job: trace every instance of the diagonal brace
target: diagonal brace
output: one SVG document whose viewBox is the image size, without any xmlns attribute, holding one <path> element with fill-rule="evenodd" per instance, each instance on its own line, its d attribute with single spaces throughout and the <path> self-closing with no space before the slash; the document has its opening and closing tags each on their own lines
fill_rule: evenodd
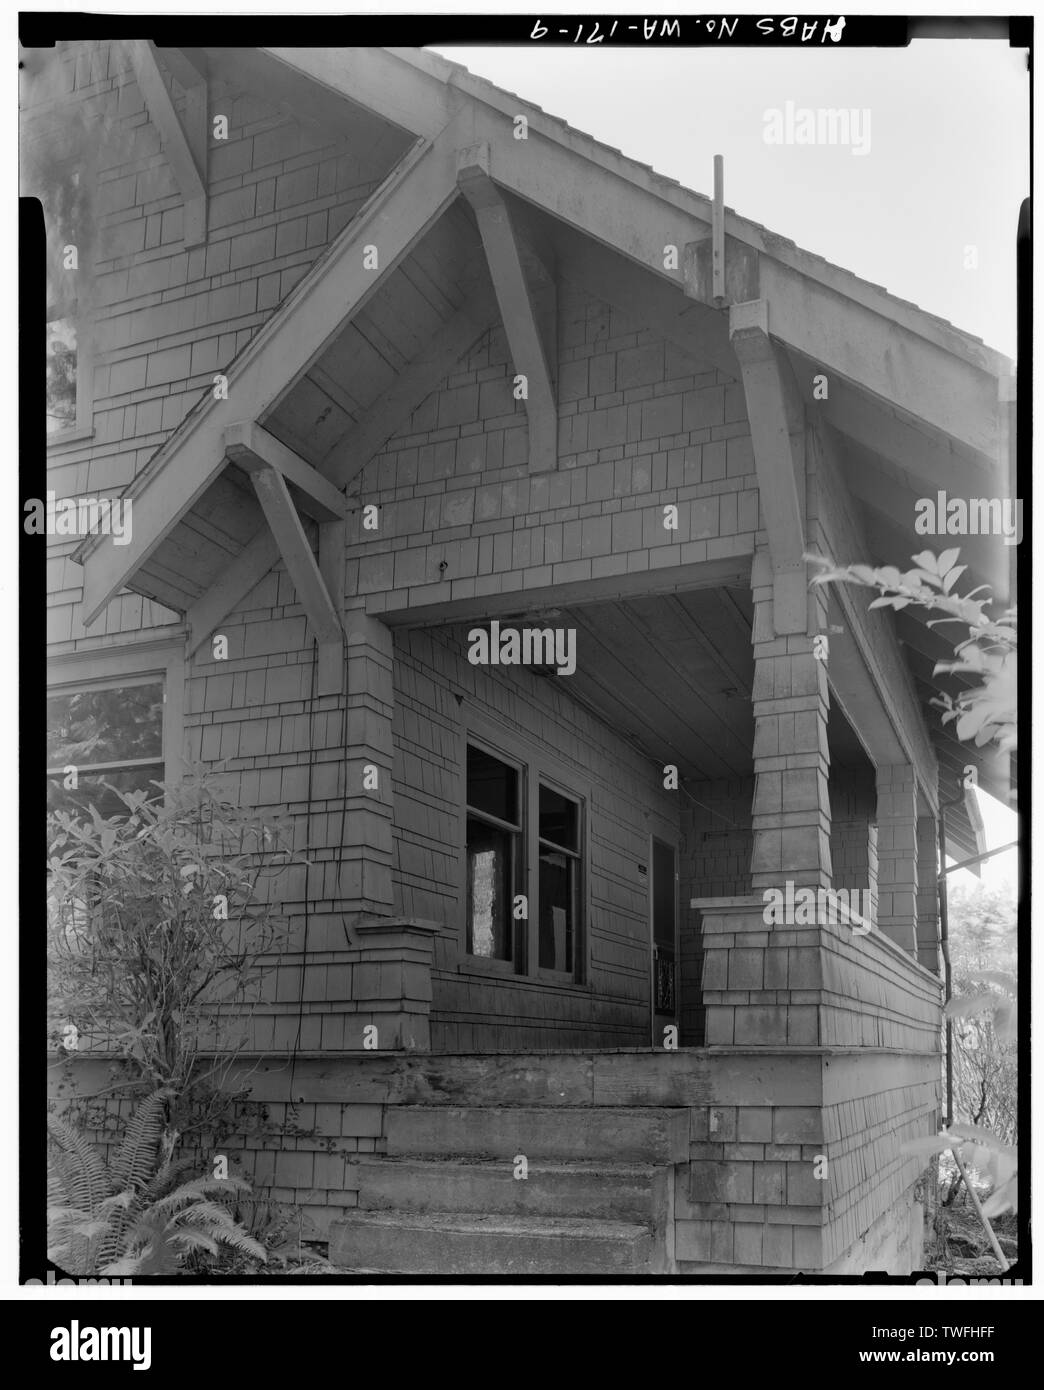
<svg viewBox="0 0 1044 1390">
<path fill-rule="evenodd" d="M 205 242 L 207 234 L 206 139 L 207 106 L 205 81 L 195 84 L 186 90 L 185 121 L 179 117 L 158 62 L 156 46 L 151 41 L 135 41 L 130 44 L 131 59 L 136 79 L 151 120 L 159 132 L 164 152 L 173 170 L 184 204 L 184 245 L 194 246 Z"/>
<path fill-rule="evenodd" d="M 271 531 L 319 645 L 318 694 L 338 693 L 342 690 L 343 652 L 344 636 L 339 607 L 331 596 L 283 477 L 275 468 L 266 467 L 251 473 L 251 480 Z"/>
<path fill-rule="evenodd" d="M 526 252 L 507 206 L 489 173 L 490 161 L 488 144 L 465 148 L 458 153 L 458 183 L 475 214 L 516 372 L 526 378 L 526 404 L 530 441 L 530 471 L 538 472 L 553 469 L 557 462 L 557 409 L 551 372 L 540 326 L 540 315 L 525 267 Z"/>
</svg>

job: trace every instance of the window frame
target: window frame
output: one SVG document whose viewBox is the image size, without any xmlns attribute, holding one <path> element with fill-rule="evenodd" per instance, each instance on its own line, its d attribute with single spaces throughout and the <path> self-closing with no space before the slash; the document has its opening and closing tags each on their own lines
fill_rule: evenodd
<svg viewBox="0 0 1044 1390">
<path fill-rule="evenodd" d="M 533 818 L 534 834 L 533 891 L 530 901 L 539 907 L 540 848 L 543 842 L 577 861 L 577 881 L 576 893 L 578 921 L 575 925 L 573 949 L 574 965 L 572 971 L 560 971 L 539 965 L 539 915 L 533 918 L 530 931 L 531 947 L 536 953 L 534 977 L 562 983 L 577 983 L 581 982 L 580 963 L 586 966 L 581 947 L 586 939 L 585 927 L 587 918 L 585 891 L 587 876 L 585 869 L 585 798 L 573 791 L 542 769 L 533 779 L 535 796 Z M 539 831 L 539 793 L 542 786 L 575 804 L 577 809 L 576 851 L 569 851 L 551 841 L 543 841 Z"/>
<path fill-rule="evenodd" d="M 94 437 L 94 375 L 95 355 L 84 315 L 81 311 L 80 296 L 73 288 L 64 293 L 56 286 L 49 285 L 45 324 L 64 319 L 72 321 L 76 327 L 77 347 L 76 380 L 76 411 L 74 424 L 46 434 L 46 447 L 49 453 Z M 53 158 L 50 175 L 57 180 L 72 178 L 75 184 L 80 176 L 78 155 Z M 48 242 L 53 234 L 61 247 L 76 243 L 75 233 L 71 228 L 58 226 L 48 229 Z M 77 266 L 77 275 L 93 273 L 93 266 L 86 264 Z M 50 298 L 53 291 L 56 298 Z"/>
<path fill-rule="evenodd" d="M 512 939 L 510 956 L 504 958 L 481 956 L 468 949 L 467 892 L 467 824 L 469 819 L 477 819 L 495 828 L 504 830 L 516 837 L 517 857 L 513 855 L 511 881 L 511 895 L 512 905 L 526 874 L 528 826 L 527 785 L 526 769 L 524 764 L 504 755 L 480 739 L 468 737 L 465 742 L 464 773 L 464 861 L 465 883 L 463 901 L 463 952 L 467 959 L 512 975 L 522 973 L 518 965 L 521 945 L 512 914 Z M 473 747 L 515 771 L 517 779 L 516 793 L 517 827 L 492 815 L 471 806 L 467 799 L 467 749 Z"/>
<path fill-rule="evenodd" d="M 161 755 L 158 759 L 135 760 L 109 765 L 113 770 L 123 766 L 163 764 L 163 780 L 170 783 L 179 780 L 185 773 L 184 742 L 184 690 L 186 669 L 182 642 L 175 647 L 169 641 L 162 643 L 130 644 L 124 649 L 64 654 L 48 662 L 46 698 L 93 689 L 98 690 L 161 682 L 163 690 L 163 705 Z"/>
<path fill-rule="evenodd" d="M 471 711 L 462 720 L 459 742 L 461 785 L 458 801 L 458 833 L 460 930 L 458 936 L 459 972 L 502 977 L 557 988 L 591 991 L 590 936 L 590 783 L 563 768 L 559 758 L 517 733 Z M 519 969 L 517 943 L 515 960 L 492 960 L 472 955 L 467 948 L 467 747 L 471 745 L 517 770 L 521 779 L 520 790 L 522 817 L 521 847 L 523 858 L 522 881 L 530 910 L 526 921 L 524 967 Z M 578 809 L 577 844 L 578 871 L 576 939 L 574 943 L 574 968 L 570 973 L 539 967 L 539 872 L 539 792 L 540 784 L 574 802 Z"/>
</svg>

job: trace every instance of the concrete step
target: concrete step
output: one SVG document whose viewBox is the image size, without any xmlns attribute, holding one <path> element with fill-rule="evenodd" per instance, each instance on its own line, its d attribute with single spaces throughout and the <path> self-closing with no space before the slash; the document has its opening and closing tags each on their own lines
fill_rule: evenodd
<svg viewBox="0 0 1044 1390">
<path fill-rule="evenodd" d="M 330 1225 L 329 1260 L 342 1271 L 458 1275 L 585 1274 L 650 1273 L 654 1238 L 640 1225 L 607 1221 L 548 1219 L 540 1220 L 488 1215 L 422 1215 L 350 1211 Z"/>
<path fill-rule="evenodd" d="M 567 1165 L 529 1164 L 527 1178 L 516 1178 L 511 1158 L 479 1162 L 372 1158 L 353 1163 L 346 1186 L 359 1188 L 359 1209 L 431 1213 L 486 1213 L 492 1215 L 580 1217 L 652 1226 L 663 1221 L 666 1210 L 667 1169 L 643 1165 L 605 1165 L 576 1163 Z"/>
<path fill-rule="evenodd" d="M 577 1160 L 607 1164 L 676 1163 L 688 1160 L 688 1110 L 667 1108 L 529 1107 L 496 1108 L 411 1105 L 389 1107 L 386 1117 L 387 1152 L 390 1156 L 498 1158 L 510 1159 L 523 1154 L 531 1163 Z"/>
</svg>

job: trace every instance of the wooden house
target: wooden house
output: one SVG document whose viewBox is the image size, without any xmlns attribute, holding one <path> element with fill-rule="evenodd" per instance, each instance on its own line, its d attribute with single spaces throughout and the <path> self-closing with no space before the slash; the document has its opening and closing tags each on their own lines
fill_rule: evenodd
<svg viewBox="0 0 1044 1390">
<path fill-rule="evenodd" d="M 413 1274 L 849 1273 L 916 1268 L 924 1220 L 923 1163 L 899 1147 L 940 1123 L 939 835 L 956 858 L 976 853 L 978 827 L 963 791 L 969 764 L 985 789 L 1004 791 L 997 761 L 957 741 L 929 704 L 943 640 L 906 613 L 870 611 L 865 590 L 810 586 L 806 554 L 909 567 L 918 498 L 1006 494 L 1013 368 L 971 337 L 429 52 L 411 49 L 174 49 L 106 42 L 60 45 L 44 76 L 26 76 L 23 137 L 76 186 L 50 241 L 80 247 L 79 268 L 48 306 L 51 339 L 75 366 L 48 439 L 49 487 L 58 498 L 119 497 L 133 506 L 130 534 L 49 537 L 48 640 L 53 710 L 77 697 L 110 712 L 112 736 L 85 777 L 172 778 L 189 763 L 221 766 L 244 804 L 289 814 L 311 859 L 278 880 L 293 932 L 252 1023 L 248 1103 L 274 1132 L 245 1131 L 236 1155 L 256 1185 L 303 1210 L 339 1267 Z M 787 886 L 869 893 L 871 930 L 835 920 L 768 921 L 765 902 Z M 960 543 L 971 574 L 1007 593 L 1006 549 L 973 535 Z M 88 1094 L 106 1062 L 89 1055 L 56 1068 Z M 119 711 L 138 708 L 130 747 Z"/>
</svg>

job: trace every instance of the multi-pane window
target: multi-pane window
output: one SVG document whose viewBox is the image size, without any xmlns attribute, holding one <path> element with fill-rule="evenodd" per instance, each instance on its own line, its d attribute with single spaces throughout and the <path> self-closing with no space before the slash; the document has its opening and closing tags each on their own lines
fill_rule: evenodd
<svg viewBox="0 0 1044 1390">
<path fill-rule="evenodd" d="M 153 795 L 160 794 L 153 783 L 163 780 L 163 681 L 153 678 L 128 679 L 117 685 L 55 692 L 47 699 L 47 754 L 48 810 L 85 811 L 92 803 L 103 817 L 126 814 L 126 806 L 111 789 L 146 791 Z"/>
<path fill-rule="evenodd" d="M 573 974 L 575 966 L 575 948 L 578 928 L 580 885 L 579 804 L 542 783 L 539 787 L 539 962 L 540 968 Z"/>
<path fill-rule="evenodd" d="M 519 973 L 553 972 L 574 979 L 579 976 L 582 905 L 582 802 L 542 780 L 538 769 L 508 762 L 470 743 L 467 750 L 466 951 L 473 956 L 513 963 Z"/>
<path fill-rule="evenodd" d="M 471 745 L 467 751 L 467 951 L 475 956 L 510 961 L 514 958 L 513 905 L 521 867 L 521 842 L 522 832 L 519 770 Z"/>
</svg>

